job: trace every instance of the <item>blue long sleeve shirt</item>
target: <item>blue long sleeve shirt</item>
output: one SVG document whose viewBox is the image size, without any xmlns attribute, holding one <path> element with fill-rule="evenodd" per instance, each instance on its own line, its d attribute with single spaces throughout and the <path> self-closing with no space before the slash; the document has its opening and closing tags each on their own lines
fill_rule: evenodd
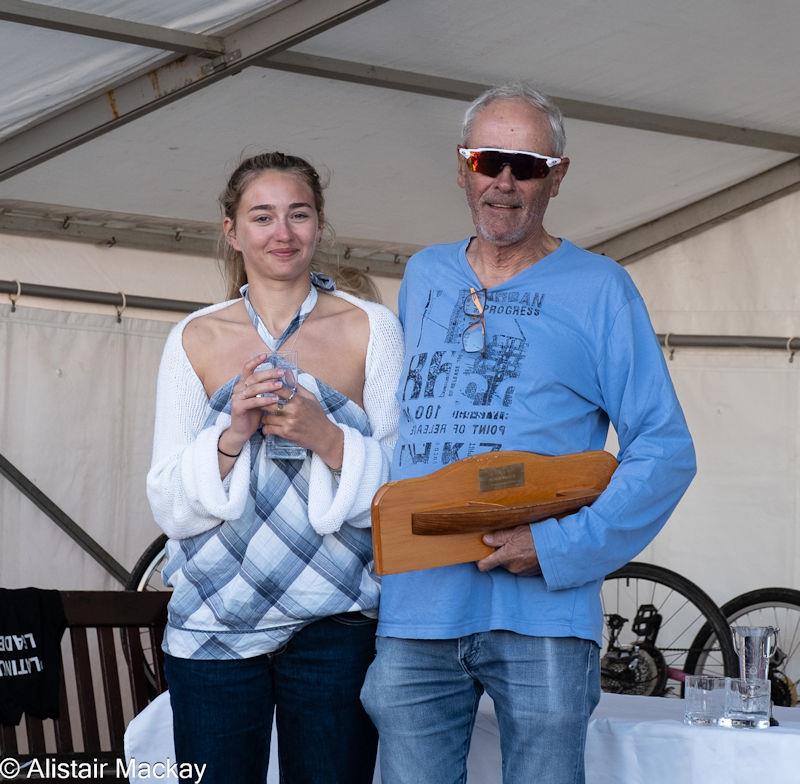
<svg viewBox="0 0 800 784">
<path fill-rule="evenodd" d="M 574 636 L 602 642 L 602 612 L 599 595 L 603 577 L 639 554 L 663 526 L 696 472 L 692 442 L 645 306 L 629 275 L 616 263 L 562 240 L 557 250 L 485 294 L 486 356 L 464 350 L 462 334 L 476 320 L 464 306 L 471 288 L 482 288 L 466 258 L 467 242 L 429 247 L 409 260 L 399 299 L 399 315 L 405 331 L 405 363 L 397 395 L 401 406 L 400 433 L 393 460 L 392 480 L 422 476 L 469 455 L 496 450 L 523 450 L 551 456 L 604 448 L 610 421 L 619 438 L 619 464 L 607 489 L 593 505 L 569 516 L 533 524 L 531 530 L 543 575 L 520 578 L 501 568 L 483 574 L 471 563 L 383 577 L 378 635 L 409 638 L 451 638 L 495 628 L 536 636 Z"/>
</svg>

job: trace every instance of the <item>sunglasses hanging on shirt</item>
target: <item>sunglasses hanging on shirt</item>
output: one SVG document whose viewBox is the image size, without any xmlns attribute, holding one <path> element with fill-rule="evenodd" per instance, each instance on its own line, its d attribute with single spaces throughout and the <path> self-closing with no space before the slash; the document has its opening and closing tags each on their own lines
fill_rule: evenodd
<svg viewBox="0 0 800 784">
<path fill-rule="evenodd" d="M 471 353 L 480 352 L 481 357 L 485 358 L 487 353 L 485 311 L 487 296 L 487 288 L 476 289 L 472 287 L 464 299 L 463 308 L 464 314 L 472 320 L 467 325 L 462 333 L 462 345 L 465 352 Z"/>
<path fill-rule="evenodd" d="M 547 177 L 552 167 L 561 163 L 562 158 L 541 155 L 533 152 L 510 150 L 498 148 L 459 148 L 459 154 L 466 159 L 468 170 L 491 177 L 497 177 L 505 166 L 509 167 L 514 178 L 518 180 L 539 179 Z"/>
</svg>

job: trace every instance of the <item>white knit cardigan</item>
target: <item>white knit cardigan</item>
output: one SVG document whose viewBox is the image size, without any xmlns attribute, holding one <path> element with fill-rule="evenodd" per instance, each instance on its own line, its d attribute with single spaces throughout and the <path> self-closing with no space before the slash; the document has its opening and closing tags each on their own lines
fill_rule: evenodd
<svg viewBox="0 0 800 784">
<path fill-rule="evenodd" d="M 198 310 L 177 324 L 167 338 L 158 374 L 154 442 L 151 467 L 147 477 L 147 494 L 155 520 L 171 539 L 182 539 L 210 530 L 225 520 L 237 520 L 244 511 L 250 488 L 250 443 L 246 443 L 231 472 L 223 481 L 220 477 L 217 453 L 217 440 L 230 423 L 230 416 L 222 413 L 215 424 L 202 430 L 207 414 L 208 397 L 185 352 L 182 339 L 185 326 L 195 318 L 231 305 L 235 299 Z M 371 501 L 378 488 L 388 480 L 392 451 L 397 438 L 399 410 L 395 396 L 404 350 L 401 328 L 397 318 L 385 307 L 336 291 L 334 295 L 362 309 L 369 317 L 370 334 L 366 357 L 363 403 L 371 425 L 372 436 L 366 436 L 346 425 L 338 424 L 344 435 L 343 462 L 338 480 L 320 457 L 312 453 L 309 483 L 308 515 L 311 525 L 321 535 L 337 531 L 345 521 L 357 527 L 369 527 Z"/>
</svg>

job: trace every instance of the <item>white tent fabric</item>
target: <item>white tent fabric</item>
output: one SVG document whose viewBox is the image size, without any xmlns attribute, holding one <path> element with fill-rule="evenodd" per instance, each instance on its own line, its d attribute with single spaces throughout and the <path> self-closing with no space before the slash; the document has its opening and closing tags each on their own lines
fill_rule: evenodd
<svg viewBox="0 0 800 784">
<path fill-rule="evenodd" d="M 156 371 L 169 324 L 159 321 L 125 318 L 118 324 L 115 317 L 40 309 L 0 305 L 0 429 L 2 454 L 128 569 L 157 533 L 145 496 L 144 478 L 150 461 Z M 119 584 L 4 478 L 0 482 L 0 571 L 4 588 L 28 586 L 81 589 L 119 589 Z"/>
<path fill-rule="evenodd" d="M 453 173 L 463 101 L 255 67 L 251 67 L 0 183 L 0 198 L 196 220 L 216 219 L 215 195 L 240 154 L 264 148 L 288 148 L 332 173 L 329 216 L 339 236 L 391 243 L 428 244 L 470 229 Z M 762 13 L 748 0 L 710 0 L 704 3 L 616 0 L 599 3 L 571 0 L 554 3 L 507 0 L 500 5 L 474 0 L 392 0 L 295 46 L 291 51 L 479 83 L 492 83 L 512 78 L 530 79 L 551 94 L 618 107 L 797 136 L 800 83 L 785 76 L 800 71 L 800 55 L 794 34 L 800 21 L 800 5 L 786 0 L 773 4 L 774 13 Z M 572 119 L 568 121 L 569 180 L 549 212 L 553 230 L 584 244 L 597 242 L 745 180 L 791 159 L 792 153 Z M 8 77 L 0 85 L 0 105 L 11 107 L 0 139 L 76 101 L 77 90 L 101 91 L 127 71 L 141 73 L 158 51 L 0 22 L 0 66 Z M 255 7 L 267 11 L 271 2 L 184 0 L 166 4 L 157 0 L 74 0 L 50 4 L 207 33 L 240 19 Z"/>
<path fill-rule="evenodd" d="M 733 349 L 677 349 L 669 366 L 698 450 L 698 475 L 670 522 L 643 555 L 644 559 L 672 568 L 698 583 L 720 604 L 741 592 L 770 585 L 800 587 L 800 353 L 790 361 L 791 352 Z M 653 320 L 659 332 L 702 334 L 800 336 L 800 234 L 797 229 L 800 195 L 795 193 L 628 266 L 648 305 Z"/>
</svg>

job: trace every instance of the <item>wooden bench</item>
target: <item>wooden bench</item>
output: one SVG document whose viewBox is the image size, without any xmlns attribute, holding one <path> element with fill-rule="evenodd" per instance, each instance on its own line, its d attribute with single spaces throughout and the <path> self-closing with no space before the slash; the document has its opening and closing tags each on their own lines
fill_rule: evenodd
<svg viewBox="0 0 800 784">
<path fill-rule="evenodd" d="M 18 728 L 0 727 L 0 757 L 13 757 L 23 764 L 37 760 L 40 768 L 44 759 L 63 763 L 107 763 L 101 768 L 105 780 L 118 782 L 116 760 L 124 758 L 124 734 L 127 723 L 166 687 L 163 675 L 163 654 L 161 649 L 170 592 L 84 591 L 65 591 L 61 594 L 68 626 L 62 641 L 62 674 L 60 686 L 60 717 L 55 720 L 40 720 L 25 716 Z M 63 777 L 37 779 L 43 781 L 65 781 Z M 30 780 L 24 770 L 16 780 Z"/>
</svg>

